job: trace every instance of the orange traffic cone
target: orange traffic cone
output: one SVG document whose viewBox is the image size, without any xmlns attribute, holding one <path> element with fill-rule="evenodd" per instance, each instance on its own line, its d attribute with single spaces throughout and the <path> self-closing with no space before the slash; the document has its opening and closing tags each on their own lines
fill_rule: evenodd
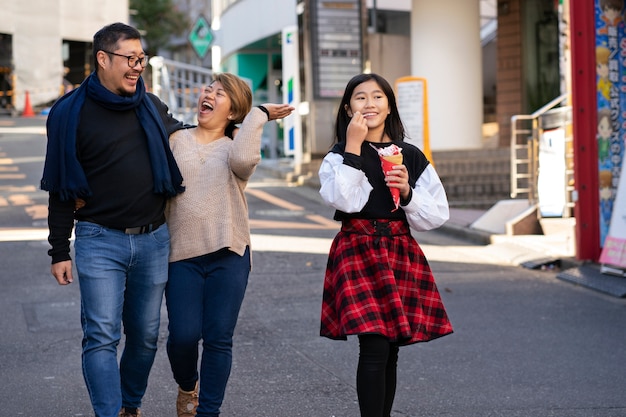
<svg viewBox="0 0 626 417">
<path fill-rule="evenodd" d="M 29 92 L 27 91 L 26 90 L 25 96 L 25 100 L 24 109 L 22 115 L 22 117 L 31 117 L 35 116 L 33 109 L 30 102 Z"/>
</svg>

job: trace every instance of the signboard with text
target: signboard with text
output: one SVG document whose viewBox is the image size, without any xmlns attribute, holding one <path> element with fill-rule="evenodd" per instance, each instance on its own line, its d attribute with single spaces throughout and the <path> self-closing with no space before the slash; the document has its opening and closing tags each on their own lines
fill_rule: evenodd
<svg viewBox="0 0 626 417">
<path fill-rule="evenodd" d="M 600 242 L 603 249 L 600 258 L 600 262 L 626 268 L 626 191 L 624 182 L 623 163 L 626 135 L 626 25 L 624 21 L 625 14 L 623 2 L 606 2 L 595 0 L 595 40 L 597 100 L 597 141 L 599 184 L 599 208 Z"/>
<path fill-rule="evenodd" d="M 407 138 L 405 140 L 419 148 L 432 163 L 432 157 L 430 149 L 429 137 L 428 120 L 427 79 L 416 77 L 403 77 L 396 80 L 395 86 L 397 99 L 397 104 L 400 117 L 406 129 Z"/>
<path fill-rule="evenodd" d="M 284 153 L 289 156 L 293 155 L 295 164 L 301 163 L 302 155 L 302 138 L 300 118 L 298 111 L 300 100 L 299 48 L 298 29 L 297 25 L 283 29 L 282 34 L 282 66 L 283 90 L 283 102 L 292 105 L 297 110 L 283 120 L 284 126 Z"/>
<path fill-rule="evenodd" d="M 539 139 L 538 160 L 539 169 L 537 181 L 538 207 L 540 213 L 542 217 L 562 217 L 566 208 L 566 178 L 565 174 L 566 168 L 565 145 L 566 133 L 564 128 L 557 128 L 555 129 L 544 130 Z"/>
<path fill-rule="evenodd" d="M 363 72 L 362 51 L 362 31 L 361 0 L 338 0 L 334 1 L 318 0 L 313 0 L 311 6 L 312 55 L 314 94 L 316 98 L 340 98 L 343 94 L 346 84 L 353 76 Z"/>
</svg>

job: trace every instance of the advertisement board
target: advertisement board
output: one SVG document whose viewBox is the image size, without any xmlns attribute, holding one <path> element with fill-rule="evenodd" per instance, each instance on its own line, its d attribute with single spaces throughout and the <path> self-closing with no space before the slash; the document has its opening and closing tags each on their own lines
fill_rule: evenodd
<svg viewBox="0 0 626 417">
<path fill-rule="evenodd" d="M 430 148 L 428 122 L 428 107 L 427 82 L 425 78 L 407 76 L 397 79 L 395 85 L 397 100 L 397 104 L 400 117 L 406 129 L 407 138 L 405 140 L 422 150 L 431 163 L 433 162 Z"/>
<path fill-rule="evenodd" d="M 626 268 L 626 181 L 624 178 L 624 170 L 622 172 L 615 201 L 615 205 L 608 234 L 599 260 L 603 264 L 622 268 Z"/>
<path fill-rule="evenodd" d="M 342 98 L 346 83 L 355 75 L 361 73 L 363 69 L 362 38 L 362 7 L 361 0 L 337 0 L 333 1 L 313 0 L 311 4 L 311 50 L 312 56 L 314 96 L 319 99 L 325 99 Z"/>
<path fill-rule="evenodd" d="M 609 1 L 595 0 L 595 29 L 597 121 L 597 142 L 599 181 L 599 213 L 600 241 L 602 248 L 600 262 L 626 268 L 626 255 L 624 250 L 626 246 L 626 193 L 622 170 L 626 135 L 626 25 L 624 21 L 624 1 Z"/>
<path fill-rule="evenodd" d="M 283 119 L 284 127 L 284 154 L 288 156 L 293 156 L 295 165 L 302 163 L 302 141 L 301 124 L 299 118 L 298 110 L 300 103 L 299 55 L 299 49 L 298 26 L 292 26 L 283 29 L 282 34 L 282 66 L 283 88 L 283 103 L 289 104 L 296 108 L 296 111 L 289 116 Z"/>
</svg>

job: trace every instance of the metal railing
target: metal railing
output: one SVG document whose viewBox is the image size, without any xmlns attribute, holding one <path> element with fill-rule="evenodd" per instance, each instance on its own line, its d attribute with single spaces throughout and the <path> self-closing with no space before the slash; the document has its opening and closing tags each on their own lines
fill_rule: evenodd
<svg viewBox="0 0 626 417">
<path fill-rule="evenodd" d="M 197 100 L 201 90 L 204 85 L 209 84 L 212 78 L 213 72 L 205 68 L 174 61 L 159 56 L 151 57 L 149 62 L 152 68 L 152 87 L 153 93 L 163 100 L 169 107 L 170 112 L 179 120 L 192 124 L 196 123 Z"/>
<path fill-rule="evenodd" d="M 511 198 L 527 197 L 531 204 L 538 204 L 538 178 L 539 168 L 538 164 L 539 142 L 544 129 L 540 122 L 541 117 L 558 106 L 568 98 L 570 94 L 563 94 L 548 103 L 530 115 L 514 115 L 511 119 L 511 141 L 510 146 L 511 158 Z M 571 209 L 573 204 L 571 197 L 573 189 L 573 171 L 571 121 L 562 126 L 566 131 L 565 146 L 566 169 L 564 173 L 566 177 L 566 190 L 562 190 L 566 195 L 566 206 Z M 571 112 L 571 106 L 562 106 L 557 111 Z"/>
</svg>

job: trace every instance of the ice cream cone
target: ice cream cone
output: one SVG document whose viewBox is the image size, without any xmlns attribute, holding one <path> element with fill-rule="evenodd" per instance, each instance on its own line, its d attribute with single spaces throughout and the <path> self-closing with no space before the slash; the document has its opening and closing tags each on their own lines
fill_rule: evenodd
<svg viewBox="0 0 626 417">
<path fill-rule="evenodd" d="M 393 169 L 393 166 L 402 164 L 403 160 L 403 155 L 401 154 L 397 154 L 395 155 L 381 156 L 381 160 L 383 168 L 383 170 L 385 174 L 389 171 Z"/>
<path fill-rule="evenodd" d="M 396 154 L 392 155 L 380 156 L 383 171 L 385 175 L 392 170 L 394 166 L 402 164 L 403 158 L 403 154 Z M 391 193 L 395 208 L 393 211 L 397 210 L 400 204 L 400 190 L 397 188 L 389 188 Z"/>
</svg>

